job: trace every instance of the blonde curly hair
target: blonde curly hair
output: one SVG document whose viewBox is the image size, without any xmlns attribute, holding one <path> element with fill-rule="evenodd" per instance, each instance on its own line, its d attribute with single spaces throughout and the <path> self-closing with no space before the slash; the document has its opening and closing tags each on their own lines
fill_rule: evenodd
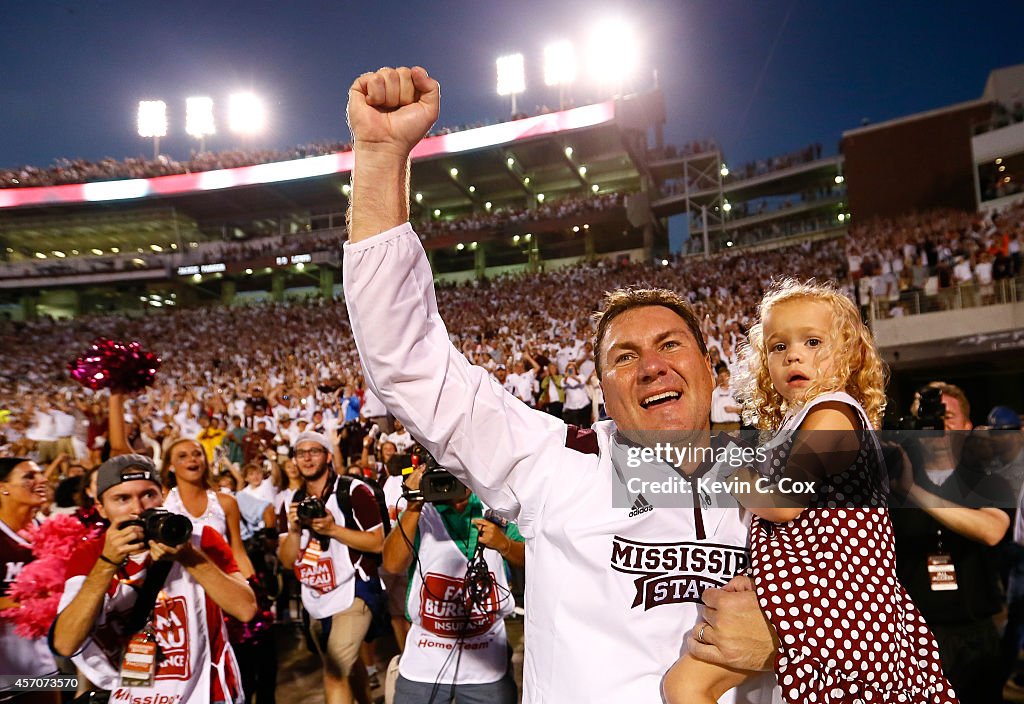
<svg viewBox="0 0 1024 704">
<path fill-rule="evenodd" d="M 742 372 L 734 385 L 742 399 L 744 416 L 763 430 L 774 430 L 780 427 L 789 408 L 787 403 L 774 387 L 770 378 L 763 326 L 766 315 L 775 306 L 797 300 L 821 301 L 830 307 L 832 321 L 827 350 L 832 350 L 835 359 L 831 373 L 815 380 L 807 387 L 803 402 L 829 392 L 844 391 L 860 403 L 873 427 L 880 427 L 886 403 L 885 390 L 888 374 L 875 345 L 872 334 L 864 324 L 854 303 L 834 286 L 810 280 L 803 283 L 791 277 L 771 282 L 758 307 L 758 321 L 749 330 L 747 343 L 742 344 L 738 351 Z"/>
</svg>

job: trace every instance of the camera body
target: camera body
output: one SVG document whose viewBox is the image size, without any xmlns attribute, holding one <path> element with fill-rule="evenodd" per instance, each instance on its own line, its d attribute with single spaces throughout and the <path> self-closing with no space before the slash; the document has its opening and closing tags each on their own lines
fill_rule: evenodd
<svg viewBox="0 0 1024 704">
<path fill-rule="evenodd" d="M 327 517 L 327 510 L 325 504 L 319 497 L 313 496 L 306 496 L 297 506 L 296 511 L 300 525 L 306 528 L 311 527 L 312 521 L 316 519 Z"/>
<path fill-rule="evenodd" d="M 436 503 L 460 499 L 464 498 L 468 490 L 464 484 L 448 471 L 439 465 L 433 457 L 420 445 L 416 444 L 410 450 L 410 456 L 394 456 L 389 464 L 389 473 L 395 474 L 392 470 L 393 463 L 408 468 L 410 461 L 413 468 L 421 464 L 425 465 L 426 469 L 421 478 L 419 489 L 415 490 L 410 489 L 403 483 L 403 498 L 410 502 L 421 501 L 428 503 Z"/>
<path fill-rule="evenodd" d="M 887 430 L 937 430 L 941 431 L 945 429 L 945 416 L 946 410 L 942 400 L 942 392 L 940 388 L 926 386 L 918 390 L 917 412 L 913 415 L 899 417 L 894 419 L 890 416 L 882 427 Z"/>
<path fill-rule="evenodd" d="M 162 508 L 150 508 L 142 512 L 137 519 L 128 520 L 120 524 L 120 528 L 131 526 L 138 526 L 143 529 L 145 542 L 157 542 L 173 547 L 181 546 L 191 538 L 193 530 L 192 522 L 185 516 L 173 513 Z"/>
</svg>

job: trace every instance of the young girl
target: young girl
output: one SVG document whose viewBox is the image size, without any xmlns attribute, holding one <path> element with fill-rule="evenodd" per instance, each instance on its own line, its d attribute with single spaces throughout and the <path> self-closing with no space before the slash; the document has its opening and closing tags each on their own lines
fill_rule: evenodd
<svg viewBox="0 0 1024 704">
<path fill-rule="evenodd" d="M 919 702 L 950 704 L 958 699 L 942 674 L 935 638 L 895 574 L 894 541 L 886 507 L 887 476 L 875 433 L 884 409 L 884 367 L 854 304 L 833 287 L 787 280 L 772 285 L 759 306 L 759 322 L 750 329 L 749 344 L 739 352 L 749 371 L 744 390 L 745 410 L 756 417 L 760 428 L 775 433 L 766 446 L 768 461 L 762 472 L 775 488 L 767 495 L 753 493 L 736 497 L 756 515 L 751 530 L 751 564 L 759 605 L 779 637 L 775 668 L 784 698 L 790 704 L 829 702 L 837 704 Z M 665 678 L 665 695 L 671 704 L 710 703 L 744 680 L 745 673 L 724 669 L 684 655 Z M 697 640 L 713 642 L 713 628 L 700 623 L 695 630 Z M 813 491 L 786 495 L 784 487 L 813 481 Z M 757 475 L 747 469 L 744 478 L 752 484 Z"/>
</svg>

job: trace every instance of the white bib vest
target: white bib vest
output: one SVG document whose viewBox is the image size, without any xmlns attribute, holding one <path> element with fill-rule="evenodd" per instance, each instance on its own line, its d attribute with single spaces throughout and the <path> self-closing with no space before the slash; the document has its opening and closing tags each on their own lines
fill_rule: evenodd
<svg viewBox="0 0 1024 704">
<path fill-rule="evenodd" d="M 508 586 L 503 560 L 496 550 L 484 549 L 483 555 L 494 583 L 486 608 L 473 607 L 467 615 L 463 589 L 468 559 L 449 534 L 440 514 L 428 503 L 423 509 L 419 522 L 419 561 L 410 580 L 407 607 L 412 623 L 399 666 L 400 674 L 408 680 L 431 683 L 436 682 L 462 684 L 483 684 L 496 682 L 505 676 L 508 660 L 508 648 L 504 618 L 512 613 L 515 605 Z M 461 657 L 452 651 L 457 648 L 461 649 Z M 457 659 L 458 663 L 457 679 L 455 668 Z"/>
</svg>

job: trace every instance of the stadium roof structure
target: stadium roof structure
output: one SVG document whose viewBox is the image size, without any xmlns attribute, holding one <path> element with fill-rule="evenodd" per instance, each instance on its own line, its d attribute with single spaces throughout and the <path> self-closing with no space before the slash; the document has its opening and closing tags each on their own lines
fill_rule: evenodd
<svg viewBox="0 0 1024 704">
<path fill-rule="evenodd" d="M 207 238 L 220 238 L 234 226 L 244 230 L 249 223 L 296 213 L 342 213 L 347 206 L 346 192 L 353 162 L 352 151 L 296 160 L 189 174 L 55 186 L 0 189 L 0 233 L 6 246 L 26 252 L 113 245 L 122 232 L 134 233 L 119 244 L 130 248 L 167 229 L 167 211 L 172 211 L 178 233 L 204 232 Z M 639 185 L 646 130 L 665 120 L 661 94 L 657 92 L 426 138 L 413 152 L 412 191 L 418 195 L 413 204 L 414 219 L 428 219 L 439 209 L 444 217 L 487 212 L 487 205 L 536 203 L 539 194 L 552 201 L 565 194 L 635 190 Z M 148 213 L 163 213 L 149 223 Z"/>
</svg>

